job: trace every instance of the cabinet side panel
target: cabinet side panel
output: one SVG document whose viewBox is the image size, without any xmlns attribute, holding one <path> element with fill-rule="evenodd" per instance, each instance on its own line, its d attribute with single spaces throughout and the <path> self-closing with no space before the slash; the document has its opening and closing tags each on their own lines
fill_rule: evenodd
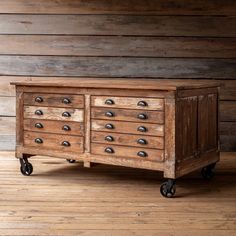
<svg viewBox="0 0 236 236">
<path fill-rule="evenodd" d="M 197 117 L 198 101 L 197 96 L 192 96 L 194 97 L 179 98 L 177 101 L 176 124 L 176 150 L 177 160 L 180 161 L 184 159 L 188 159 L 196 155 L 197 151 Z"/>
<path fill-rule="evenodd" d="M 198 129 L 199 133 L 198 137 L 199 149 L 200 153 L 203 153 L 212 150 L 217 149 L 217 129 L 218 125 L 217 112 L 217 94 L 209 94 L 207 95 L 203 95 L 199 96 L 198 109 Z"/>
</svg>

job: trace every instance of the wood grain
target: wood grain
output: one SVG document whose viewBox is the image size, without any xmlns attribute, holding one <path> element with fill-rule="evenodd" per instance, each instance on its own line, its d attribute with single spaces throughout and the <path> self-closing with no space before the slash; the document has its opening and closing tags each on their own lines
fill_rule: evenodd
<svg viewBox="0 0 236 236">
<path fill-rule="evenodd" d="M 71 152 L 82 153 L 83 151 L 83 146 L 84 140 L 83 142 L 83 137 L 77 136 L 64 135 L 52 134 L 48 134 L 36 132 L 32 132 L 26 131 L 24 133 L 24 144 L 27 148 L 27 146 L 33 147 L 37 149 L 46 149 L 62 151 L 67 152 Z M 36 139 L 38 138 L 42 139 L 43 143 L 39 144 L 35 142 L 35 138 Z M 62 143 L 63 141 L 69 142 L 71 146 L 63 146 Z"/>
<path fill-rule="evenodd" d="M 52 1 L 39 0 L 33 2 L 29 0 L 12 0 L 9 4 L 9 0 L 1 0 L 0 5 L 0 13 L 12 13 L 55 14 L 120 14 L 124 14 L 167 15 L 236 15 L 235 6 L 236 8 L 235 1 L 231 0 L 221 1 L 214 1 L 214 6 L 210 0 L 190 1 L 182 0 L 175 0 L 175 2 L 168 0 L 136 0 L 135 2 L 132 0 L 126 0 L 125 2 L 117 0 L 110 1 L 106 0 L 95 1 L 93 0 L 87 0 L 86 3 L 82 0 L 72 0 L 60 1 L 50 0 Z"/>
<path fill-rule="evenodd" d="M 33 106 L 37 106 L 37 105 L 41 106 L 58 107 L 62 107 L 67 108 L 65 107 L 74 108 L 84 108 L 84 96 L 82 95 L 61 94 L 56 94 L 38 93 L 25 93 L 24 96 L 24 104 L 26 105 Z M 42 102 L 38 102 L 37 103 L 36 98 L 41 98 L 42 100 Z M 65 102 L 64 99 L 68 100 Z"/>
<path fill-rule="evenodd" d="M 79 136 L 84 134 L 84 127 L 83 123 L 68 121 L 70 122 L 62 121 L 49 120 L 35 119 L 25 119 L 24 122 L 24 130 L 30 131 L 41 132 L 57 133 L 61 134 L 70 135 L 79 135 Z M 37 128 L 36 129 L 35 124 L 39 123 L 42 124 L 43 127 L 41 128 Z M 69 126 L 70 129 L 68 130 L 64 130 L 63 127 L 65 126 Z"/>
<path fill-rule="evenodd" d="M 156 16 L 134 15 L 135 16 L 120 15 L 40 15 L 8 14 L 0 14 L 0 34 L 25 34 L 62 35 L 139 35 L 143 36 L 147 35 L 158 36 L 194 36 L 217 37 L 235 37 L 236 19 L 234 16 L 223 17 L 221 16 Z M 219 27 L 219 25 L 224 25 L 224 27 Z"/>
<path fill-rule="evenodd" d="M 221 149 L 224 150 L 228 151 L 233 150 L 231 151 L 236 151 L 236 122 L 221 122 L 220 125 L 220 137 Z"/>
<path fill-rule="evenodd" d="M 43 55 L 88 56 L 118 56 L 141 57 L 187 57 L 192 58 L 196 57 L 207 58 L 236 58 L 236 38 L 206 38 L 184 37 L 140 37 L 129 36 L 125 37 L 107 36 L 75 36 L 35 35 L 0 35 L 0 54 L 12 55 Z"/>
<path fill-rule="evenodd" d="M 0 105 L 1 103 L 0 110 L 0 116 L 15 116 L 16 112 L 15 113 L 16 107 L 16 101 L 15 97 L 0 97 Z"/>
<path fill-rule="evenodd" d="M 52 76 L 70 76 L 103 77 L 146 77 L 181 78 L 212 78 L 221 79 L 234 78 L 236 71 L 236 61 L 233 59 L 190 59 L 168 58 L 149 58 L 149 61 L 145 58 L 117 58 L 87 57 L 61 57 L 45 56 L 41 57 L 35 56 L 0 56 L 0 74 L 5 75 L 17 75 Z"/>
<path fill-rule="evenodd" d="M 132 122 L 118 121 L 96 120 L 92 120 L 91 128 L 95 131 L 102 131 L 111 133 L 114 132 L 124 133 L 139 134 L 139 135 L 142 134 L 154 136 L 164 136 L 164 126 L 159 124 L 152 124 L 146 123 L 144 124 L 140 122 L 138 123 Z M 147 130 L 146 132 L 142 132 L 138 131 L 138 127 L 141 127 L 139 126 L 144 126 Z M 114 127 L 114 129 L 112 130 L 105 128 L 106 123 L 107 124 L 112 124 Z"/>
<path fill-rule="evenodd" d="M 70 121 L 83 122 L 84 118 L 84 112 L 82 109 L 62 108 L 45 107 L 33 106 L 24 106 L 24 118 L 41 119 L 57 120 L 66 121 Z M 68 117 L 61 115 L 65 112 L 71 113 L 70 114 L 70 116 Z M 39 110 L 44 114 L 40 115 L 35 114 L 36 110 Z"/>
<path fill-rule="evenodd" d="M 164 151 L 162 150 L 149 149 L 141 147 L 131 147 L 133 148 L 123 146 L 107 144 L 103 144 L 99 143 L 100 144 L 92 143 L 91 146 L 91 153 L 94 154 L 102 155 L 107 156 L 113 156 L 119 158 L 119 157 L 134 158 L 153 161 L 162 162 L 164 159 Z M 143 158 L 138 156 L 137 153 L 140 151 L 145 151 L 143 152 L 147 153 L 147 157 L 145 157 Z M 114 153 L 106 153 L 105 150 L 107 148 L 112 148 L 114 151 Z"/>
<path fill-rule="evenodd" d="M 127 121 L 147 123 L 152 123 L 163 124 L 164 122 L 164 112 L 160 111 L 139 110 L 126 109 L 110 108 L 101 108 L 93 107 L 91 110 L 91 117 L 94 119 L 101 119 L 108 120 L 107 122 L 116 120 L 123 121 Z M 111 117 L 107 117 L 105 113 L 109 112 L 113 114 L 113 116 Z M 142 115 L 143 115 L 147 117 L 146 119 L 141 119 L 137 116 Z"/>
<path fill-rule="evenodd" d="M 127 146 L 144 147 L 158 149 L 163 149 L 164 147 L 164 141 L 163 137 L 156 137 L 141 135 L 122 134 L 118 133 L 112 133 L 110 134 L 106 132 L 99 132 L 93 131 L 91 137 L 91 142 L 97 143 L 101 143 L 109 145 L 110 144 L 120 145 Z M 148 143 L 144 144 L 139 144 L 138 141 L 140 139 L 143 139 Z M 105 138 L 108 136 L 113 138 L 113 140 L 111 141 L 107 141 Z"/>
<path fill-rule="evenodd" d="M 236 121 L 236 105 L 235 101 L 221 101 L 220 106 L 220 120 L 223 121 Z"/>
</svg>

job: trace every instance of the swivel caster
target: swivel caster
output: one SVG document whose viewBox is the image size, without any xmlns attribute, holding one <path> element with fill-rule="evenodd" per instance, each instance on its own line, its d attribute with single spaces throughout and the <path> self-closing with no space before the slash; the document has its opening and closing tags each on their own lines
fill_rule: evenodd
<svg viewBox="0 0 236 236">
<path fill-rule="evenodd" d="M 176 189 L 175 180 L 171 179 L 169 179 L 161 185 L 160 189 L 160 193 L 161 193 L 163 197 L 169 198 L 173 197 L 176 191 Z"/>
<path fill-rule="evenodd" d="M 75 163 L 77 161 L 72 159 L 68 159 L 66 160 L 70 163 Z"/>
<path fill-rule="evenodd" d="M 31 175 L 33 171 L 33 167 L 31 163 L 28 162 L 27 158 L 20 158 L 20 163 L 21 165 L 20 170 L 23 175 L 27 176 Z"/>
<path fill-rule="evenodd" d="M 213 178 L 214 176 L 214 170 L 216 163 L 212 163 L 214 164 L 211 164 L 203 168 L 202 168 L 201 172 L 202 176 L 205 180 L 209 180 Z"/>
</svg>

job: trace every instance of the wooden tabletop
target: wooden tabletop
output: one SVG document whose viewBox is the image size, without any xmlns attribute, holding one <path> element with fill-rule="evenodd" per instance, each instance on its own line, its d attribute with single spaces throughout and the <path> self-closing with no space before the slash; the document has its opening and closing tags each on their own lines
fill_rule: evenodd
<svg viewBox="0 0 236 236">
<path fill-rule="evenodd" d="M 110 88 L 131 89 L 135 89 L 150 90 L 148 89 L 157 90 L 176 90 L 197 88 L 218 87 L 220 83 L 212 82 L 214 83 L 195 82 L 197 81 L 192 82 L 191 80 L 181 81 L 170 79 L 169 80 L 163 79 L 130 78 L 72 78 L 50 78 L 45 79 L 40 79 L 24 80 L 10 83 L 11 85 L 24 86 L 37 86 L 62 87 L 95 88 Z"/>
</svg>

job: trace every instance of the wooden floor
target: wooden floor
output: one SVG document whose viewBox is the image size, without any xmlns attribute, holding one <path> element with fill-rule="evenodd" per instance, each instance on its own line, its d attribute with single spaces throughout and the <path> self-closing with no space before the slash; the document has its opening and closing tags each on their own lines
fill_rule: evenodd
<svg viewBox="0 0 236 236">
<path fill-rule="evenodd" d="M 217 165 L 215 178 L 209 182 L 202 179 L 198 171 L 178 180 L 177 185 L 177 193 L 175 199 L 166 199 L 160 196 L 159 187 L 163 180 L 160 172 L 149 171 L 102 165 L 97 165 L 90 169 L 84 168 L 80 163 L 70 164 L 64 160 L 45 157 L 35 157 L 30 159 L 34 167 L 34 173 L 31 177 L 22 176 L 19 170 L 19 164 L 12 152 L 0 152 L 0 235 L 53 235 L 114 236 L 130 235 L 139 236 L 158 235 L 165 236 L 169 235 L 188 236 L 198 235 L 202 236 L 231 235 L 236 235 L 236 153 L 225 153 L 221 155 L 221 162 Z"/>
</svg>

